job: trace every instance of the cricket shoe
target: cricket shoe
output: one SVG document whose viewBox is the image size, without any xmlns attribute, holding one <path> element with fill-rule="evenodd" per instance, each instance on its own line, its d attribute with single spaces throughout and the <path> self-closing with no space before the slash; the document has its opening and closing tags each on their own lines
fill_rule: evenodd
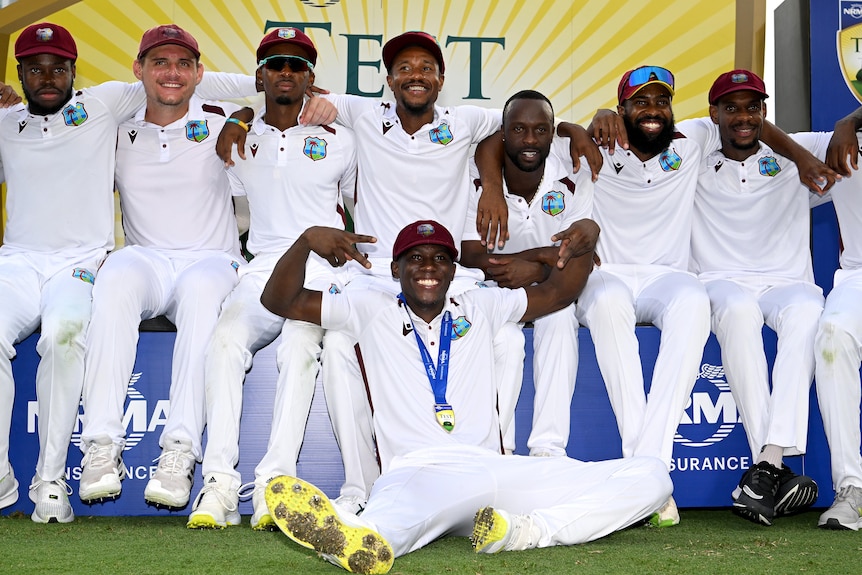
<svg viewBox="0 0 862 575">
<path fill-rule="evenodd" d="M 67 495 L 72 495 L 72 490 L 63 478 L 53 481 L 45 481 L 36 476 L 29 488 L 29 497 L 36 505 L 31 517 L 32 521 L 39 523 L 68 523 L 73 521 L 75 516 Z"/>
<path fill-rule="evenodd" d="M 19 484 L 15 477 L 13 472 L 11 470 L 0 479 L 0 509 L 10 506 L 17 502 L 18 498 L 18 492 Z"/>
<path fill-rule="evenodd" d="M 191 442 L 176 441 L 171 443 L 154 462 L 158 462 L 158 467 L 152 477 L 148 482 L 144 492 L 144 499 L 148 504 L 175 510 L 184 508 L 188 504 L 193 481 L 196 458 L 192 452 Z"/>
<path fill-rule="evenodd" d="M 81 463 L 82 467 L 79 483 L 79 497 L 85 503 L 93 503 L 106 500 L 115 499 L 120 495 L 122 487 L 121 482 L 126 474 L 121 455 L 123 450 L 123 444 L 90 442 Z"/>
<path fill-rule="evenodd" d="M 845 529 L 857 531 L 862 523 L 862 488 L 848 485 L 839 490 L 836 494 L 834 502 L 830 508 L 821 515 L 818 521 L 818 526 L 825 529 L 841 530 Z"/>
<path fill-rule="evenodd" d="M 229 526 L 239 525 L 241 521 L 241 516 L 238 510 L 239 499 L 237 482 L 230 475 L 219 473 L 211 473 L 205 477 L 204 484 L 195 501 L 187 523 L 187 529 L 223 529 Z"/>
<path fill-rule="evenodd" d="M 756 523 L 767 526 L 771 526 L 774 518 L 776 495 L 778 491 L 780 473 L 779 469 L 764 460 L 749 468 L 742 477 L 737 487 L 732 494 L 734 513 Z"/>
<path fill-rule="evenodd" d="M 776 493 L 774 511 L 776 516 L 796 513 L 808 508 L 816 502 L 818 495 L 818 487 L 815 481 L 808 476 L 795 474 L 790 468 L 783 464 L 779 472 L 779 485 Z"/>
<path fill-rule="evenodd" d="M 252 529 L 258 531 L 279 531 L 267 507 L 265 496 L 266 483 L 259 483 L 255 482 L 243 485 L 239 490 L 240 498 L 244 499 L 248 497 L 248 489 L 252 490 L 251 495 L 253 507 L 253 512 L 250 522 Z"/>
<path fill-rule="evenodd" d="M 270 513 L 278 527 L 289 537 L 300 545 L 316 550 L 324 559 L 353 573 L 372 574 L 388 573 L 394 561 L 394 553 L 389 543 L 366 522 L 356 516 L 340 510 L 315 486 L 296 477 L 280 476 L 271 480 L 266 488 L 265 497 Z"/>
<path fill-rule="evenodd" d="M 530 515 L 514 515 L 502 510 L 491 507 L 484 507 L 477 512 L 474 519 L 474 524 L 470 539 L 472 547 L 476 553 L 494 554 L 503 551 L 517 551 L 535 548 L 541 535 L 539 526 L 535 524 Z"/>
<path fill-rule="evenodd" d="M 648 524 L 649 526 L 662 528 L 674 526 L 680 524 L 680 517 L 678 509 L 674 499 L 671 496 L 666 503 L 657 511 L 650 516 L 648 520 Z"/>
</svg>

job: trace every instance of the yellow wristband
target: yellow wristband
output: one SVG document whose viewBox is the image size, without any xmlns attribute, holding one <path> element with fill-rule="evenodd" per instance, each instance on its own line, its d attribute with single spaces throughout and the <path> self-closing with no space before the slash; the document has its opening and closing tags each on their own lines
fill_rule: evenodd
<svg viewBox="0 0 862 575">
<path fill-rule="evenodd" d="M 248 124 L 236 118 L 231 117 L 226 120 L 227 123 L 232 123 L 236 124 L 242 128 L 247 132 L 251 129 L 250 128 Z"/>
</svg>

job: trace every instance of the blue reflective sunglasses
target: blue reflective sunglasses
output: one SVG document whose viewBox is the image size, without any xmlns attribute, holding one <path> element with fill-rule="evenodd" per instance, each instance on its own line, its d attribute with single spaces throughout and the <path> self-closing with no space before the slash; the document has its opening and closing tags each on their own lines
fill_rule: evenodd
<svg viewBox="0 0 862 575">
<path fill-rule="evenodd" d="M 267 70 L 279 72 L 283 70 L 285 65 L 289 67 L 291 71 L 295 72 L 314 71 L 314 65 L 308 60 L 299 56 L 289 55 L 272 55 L 259 61 L 258 67 L 264 66 Z"/>
<path fill-rule="evenodd" d="M 633 70 L 628 79 L 628 85 L 631 87 L 637 87 L 651 81 L 656 81 L 664 83 L 674 89 L 674 76 L 670 71 L 664 68 L 655 66 L 645 66 Z"/>
</svg>

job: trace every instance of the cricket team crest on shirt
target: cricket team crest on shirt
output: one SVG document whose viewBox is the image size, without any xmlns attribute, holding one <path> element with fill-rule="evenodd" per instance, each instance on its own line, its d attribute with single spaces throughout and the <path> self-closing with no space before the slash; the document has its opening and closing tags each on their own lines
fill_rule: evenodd
<svg viewBox="0 0 862 575">
<path fill-rule="evenodd" d="M 669 148 L 663 151 L 659 157 L 659 163 L 662 170 L 666 172 L 675 171 L 679 169 L 683 160 L 673 149 Z"/>
<path fill-rule="evenodd" d="M 191 120 L 185 125 L 186 133 L 186 138 L 191 141 L 199 143 L 205 140 L 210 134 L 206 120 Z"/>
<path fill-rule="evenodd" d="M 552 216 L 555 216 L 561 213 L 565 210 L 565 201 L 562 192 L 552 190 L 544 195 L 541 202 L 542 211 Z"/>
<path fill-rule="evenodd" d="M 467 335 L 468 331 L 471 329 L 472 325 L 465 316 L 460 316 L 453 320 L 451 340 L 455 341 Z"/>
<path fill-rule="evenodd" d="M 88 119 L 88 115 L 82 103 L 68 104 L 62 111 L 64 122 L 67 126 L 80 126 Z"/>
<path fill-rule="evenodd" d="M 304 142 L 303 153 L 304 155 L 314 161 L 315 161 L 325 158 L 327 153 L 327 142 L 323 139 L 309 136 L 305 138 Z"/>
<path fill-rule="evenodd" d="M 429 131 L 429 135 L 431 142 L 445 145 L 454 140 L 453 136 L 448 124 L 445 122 L 441 122 L 440 124 Z"/>
<path fill-rule="evenodd" d="M 328 290 L 328 293 L 332 295 L 340 294 L 342 292 L 341 291 L 336 284 L 332 283 L 331 284 Z"/>
<path fill-rule="evenodd" d="M 94 274 L 88 270 L 84 268 L 74 268 L 72 274 L 73 278 L 77 278 L 87 283 L 94 284 L 95 278 Z"/>
<path fill-rule="evenodd" d="M 760 174 L 766 176 L 773 177 L 778 174 L 781 170 L 776 158 L 772 156 L 766 156 L 758 160 L 758 165 Z"/>
</svg>

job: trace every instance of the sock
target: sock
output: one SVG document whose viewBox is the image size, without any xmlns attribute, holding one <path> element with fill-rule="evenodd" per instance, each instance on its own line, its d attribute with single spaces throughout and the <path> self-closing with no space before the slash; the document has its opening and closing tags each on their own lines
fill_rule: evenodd
<svg viewBox="0 0 862 575">
<path fill-rule="evenodd" d="M 756 463 L 766 462 L 779 469 L 781 468 L 783 461 L 783 448 L 776 445 L 769 444 L 764 446 L 758 456 Z"/>
</svg>

